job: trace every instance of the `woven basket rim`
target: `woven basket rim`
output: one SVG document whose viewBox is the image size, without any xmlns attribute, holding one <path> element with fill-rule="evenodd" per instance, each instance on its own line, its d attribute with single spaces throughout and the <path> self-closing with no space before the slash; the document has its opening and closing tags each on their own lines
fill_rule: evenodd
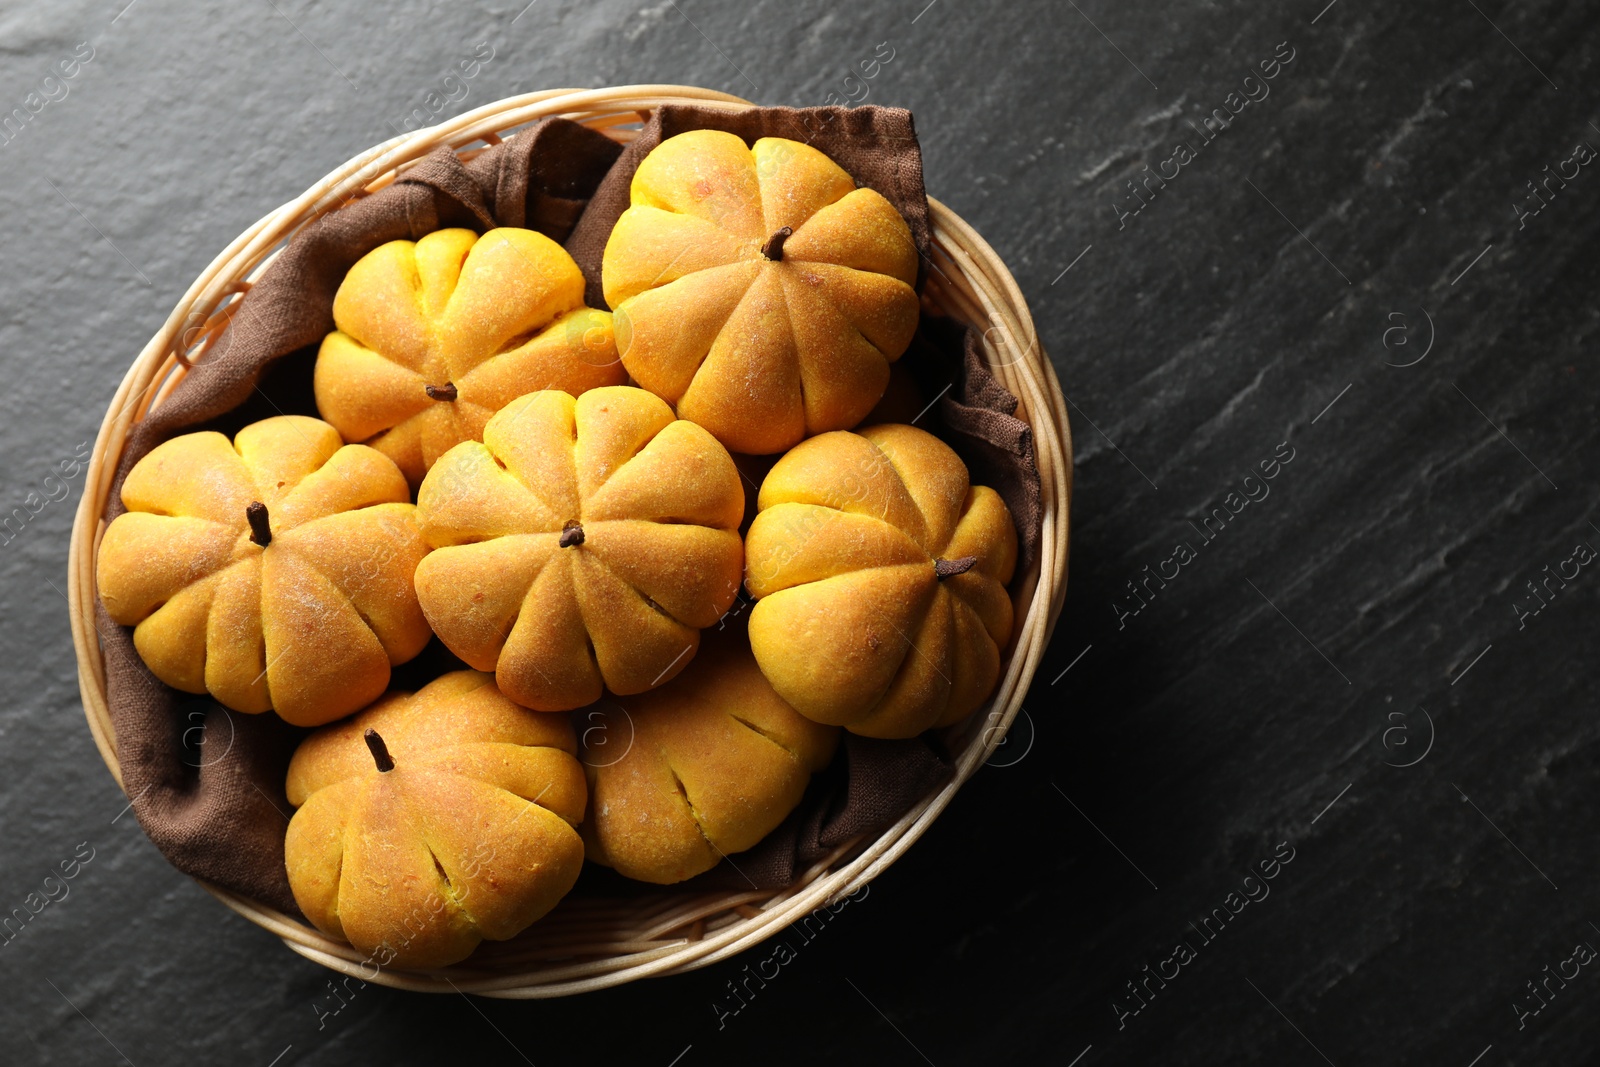
<svg viewBox="0 0 1600 1067">
<path fill-rule="evenodd" d="M 277 910 L 197 878 L 198 883 L 239 914 L 280 937 L 292 951 L 336 971 L 400 989 L 520 998 L 561 996 L 703 967 L 768 939 L 815 910 L 859 890 L 914 843 L 1000 743 L 1019 710 L 1047 645 L 1065 595 L 1073 458 L 1065 400 L 1019 287 L 993 249 L 961 218 L 929 196 L 933 244 L 924 301 L 981 331 L 990 372 L 1019 400 L 1017 415 L 1031 425 L 1041 484 L 1042 524 L 1038 558 L 1013 595 L 1019 621 L 1000 681 L 988 705 L 946 734 L 955 757 L 955 773 L 878 836 L 847 842 L 781 890 L 675 890 L 672 886 L 639 897 L 570 899 L 516 940 L 486 944 L 464 963 L 430 973 L 376 969 L 350 947 Z M 391 182 L 397 173 L 441 146 L 469 155 L 544 117 L 569 117 L 621 141 L 630 140 L 651 109 L 666 104 L 691 104 L 737 110 L 757 106 L 737 96 L 687 85 L 635 85 L 610 88 L 545 90 L 497 100 L 434 127 L 391 138 L 347 160 L 298 197 L 268 213 L 234 239 L 198 276 L 122 378 L 97 435 L 71 535 L 68 596 L 80 689 L 89 728 L 104 762 L 122 788 L 95 620 L 94 566 L 111 482 L 131 427 L 162 399 L 221 334 L 237 301 L 291 235 L 329 210 Z"/>
</svg>

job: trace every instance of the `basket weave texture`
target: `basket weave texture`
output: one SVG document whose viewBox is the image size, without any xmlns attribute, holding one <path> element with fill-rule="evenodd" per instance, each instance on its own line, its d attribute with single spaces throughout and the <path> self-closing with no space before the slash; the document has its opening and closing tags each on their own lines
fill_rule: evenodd
<svg viewBox="0 0 1600 1067">
<path fill-rule="evenodd" d="M 1040 663 L 1065 594 L 1071 481 L 1071 447 L 1065 402 L 1053 369 L 1039 344 L 1024 298 L 1003 262 L 971 227 L 930 196 L 933 248 L 923 304 L 974 327 L 984 336 L 984 356 L 994 376 L 1020 401 L 1016 415 L 1031 426 L 1041 484 L 1042 527 L 1037 561 L 1014 582 L 1017 629 L 992 701 L 944 738 L 955 761 L 955 774 L 875 838 L 848 842 L 782 889 L 745 891 L 661 889 L 624 898 L 570 896 L 555 911 L 510 942 L 486 942 L 467 961 L 437 972 L 378 970 L 356 950 L 289 916 L 234 893 L 201 883 L 231 909 L 282 938 L 291 949 L 336 971 L 397 988 L 515 998 L 548 998 L 612 986 L 647 976 L 685 972 L 730 957 L 869 882 L 912 845 L 1003 740 Z M 399 136 L 358 155 L 242 233 L 201 273 L 126 373 L 99 430 L 71 536 L 68 597 L 81 694 L 90 730 L 108 768 L 122 785 L 108 701 L 104 661 L 95 626 L 95 558 L 115 469 L 130 431 L 219 337 L 234 306 L 275 254 L 299 229 L 332 209 L 392 182 L 396 174 L 442 146 L 467 156 L 542 118 L 568 117 L 626 143 L 648 110 L 667 103 L 739 110 L 753 105 L 737 97 L 697 87 L 642 85 L 590 90 L 550 90 L 499 100 L 435 127 Z"/>
</svg>

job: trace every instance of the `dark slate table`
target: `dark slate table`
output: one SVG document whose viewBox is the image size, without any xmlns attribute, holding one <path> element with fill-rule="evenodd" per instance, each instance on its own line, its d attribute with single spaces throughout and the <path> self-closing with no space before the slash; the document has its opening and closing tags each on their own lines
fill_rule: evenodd
<svg viewBox="0 0 1600 1067">
<path fill-rule="evenodd" d="M 9 1064 L 677 1063 L 1436 1064 L 1596 1063 L 1600 928 L 1600 686 L 1596 674 L 1596 279 L 1599 7 L 1539 0 L 1189 4 L 944 0 L 719 4 L 706 0 L 187 4 L 174 0 L 32 0 L 0 11 L 0 114 L 21 106 L 62 60 L 77 71 L 1 150 L 4 508 L 39 506 L 0 545 L 0 653 L 10 673 L 0 717 L 0 910 L 21 905 L 62 862 L 79 862 L 69 889 L 0 949 L 0 1059 Z M 1013 740 L 916 847 L 738 1012 L 718 1019 L 728 984 L 760 951 L 694 974 L 565 1001 L 516 1003 L 366 990 L 318 1028 L 326 977 L 172 870 L 142 835 L 93 747 L 82 717 L 63 597 L 67 534 L 82 478 L 52 479 L 92 437 L 121 373 L 199 270 L 247 225 L 404 121 L 455 62 L 487 43 L 494 55 L 446 114 L 532 88 L 663 81 L 727 88 L 762 102 L 804 105 L 863 90 L 845 76 L 887 47 L 868 99 L 915 109 L 932 192 L 977 226 L 1015 269 L 1071 401 L 1078 458 L 1071 596 Z"/>
</svg>

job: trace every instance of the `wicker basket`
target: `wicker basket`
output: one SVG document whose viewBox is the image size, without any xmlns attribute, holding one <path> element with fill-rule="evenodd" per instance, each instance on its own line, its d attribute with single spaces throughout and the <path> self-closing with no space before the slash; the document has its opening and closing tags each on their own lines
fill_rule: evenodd
<svg viewBox="0 0 1600 1067">
<path fill-rule="evenodd" d="M 233 910 L 277 935 L 294 951 L 337 971 L 398 988 L 520 998 L 552 997 L 612 986 L 646 976 L 684 972 L 732 956 L 868 882 L 911 846 L 1003 739 L 1041 661 L 1065 593 L 1072 456 L 1064 400 L 1018 287 L 996 254 L 968 225 L 930 198 L 934 254 L 924 302 L 982 330 L 992 372 L 1021 401 L 1017 414 L 1032 426 L 1042 486 L 1043 527 L 1037 562 L 1016 584 L 1017 633 L 993 701 L 946 738 L 957 761 L 956 774 L 876 838 L 850 841 L 782 890 L 733 892 L 665 889 L 623 899 L 572 897 L 512 942 L 487 942 L 464 963 L 436 972 L 383 971 L 374 977 L 358 952 L 291 917 L 213 885 L 206 888 Z M 497 101 L 438 126 L 397 137 L 350 159 L 296 199 L 263 217 L 231 243 L 199 276 L 127 372 L 100 427 L 72 534 L 69 563 L 71 625 L 86 718 L 102 757 L 121 785 L 95 618 L 95 557 L 112 478 L 131 426 L 167 395 L 191 363 L 204 359 L 242 295 L 290 237 L 322 214 L 391 182 L 398 172 L 443 145 L 467 157 L 541 118 L 565 116 L 627 142 L 649 109 L 673 102 L 738 110 L 752 105 L 734 96 L 686 86 L 648 85 L 592 90 L 549 90 Z"/>
</svg>

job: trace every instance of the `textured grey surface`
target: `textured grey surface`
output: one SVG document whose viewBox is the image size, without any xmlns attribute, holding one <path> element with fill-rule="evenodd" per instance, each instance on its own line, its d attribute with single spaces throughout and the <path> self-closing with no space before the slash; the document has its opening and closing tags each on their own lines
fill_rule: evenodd
<svg viewBox="0 0 1600 1067">
<path fill-rule="evenodd" d="M 1598 175 L 1587 166 L 1535 217 L 1526 183 L 1600 138 L 1593 91 L 1600 8 L 1535 0 L 1246 3 L 753 2 L 320 3 L 51 0 L 0 12 L 0 113 L 15 107 L 83 40 L 95 55 L 0 153 L 0 217 L 4 217 L 0 505 L 40 510 L 0 548 L 0 659 L 11 672 L 0 716 L 0 911 L 20 907 L 75 850 L 93 857 L 0 953 L 0 1059 L 7 1063 L 576 1063 L 983 1063 L 1582 1064 L 1596 1060 L 1600 979 L 1591 964 L 1535 1001 L 1527 987 L 1600 938 L 1595 568 L 1586 567 L 1535 616 L 1526 582 L 1600 537 L 1595 525 Z M 1078 459 L 1071 597 L 1011 748 L 979 775 L 924 840 L 720 1026 L 716 1005 L 767 947 L 695 974 L 551 1004 L 417 997 L 369 987 L 327 1017 L 326 977 L 174 872 L 141 836 L 82 722 L 62 591 L 72 506 L 51 474 L 93 435 L 121 373 L 200 269 L 244 227 L 398 125 L 482 41 L 496 52 L 448 114 L 521 90 L 656 81 L 723 87 L 769 104 L 819 104 L 886 41 L 895 55 L 870 82 L 870 99 L 915 110 L 931 192 L 972 222 L 1013 266 L 1073 403 Z M 1126 181 L 1154 167 L 1286 40 L 1296 58 L 1135 217 Z M 1295 457 L 1210 542 L 1192 528 L 1234 490 L 1285 441 Z M 1135 615 L 1124 583 L 1162 564 L 1186 540 L 1196 555 Z M 1195 957 L 1136 1001 L 1125 985 L 1165 966 L 1185 938 Z M 1212 942 L 1190 924 L 1232 903 L 1240 912 Z M 1269 883 L 1244 878 L 1284 842 L 1295 852 Z"/>
</svg>

